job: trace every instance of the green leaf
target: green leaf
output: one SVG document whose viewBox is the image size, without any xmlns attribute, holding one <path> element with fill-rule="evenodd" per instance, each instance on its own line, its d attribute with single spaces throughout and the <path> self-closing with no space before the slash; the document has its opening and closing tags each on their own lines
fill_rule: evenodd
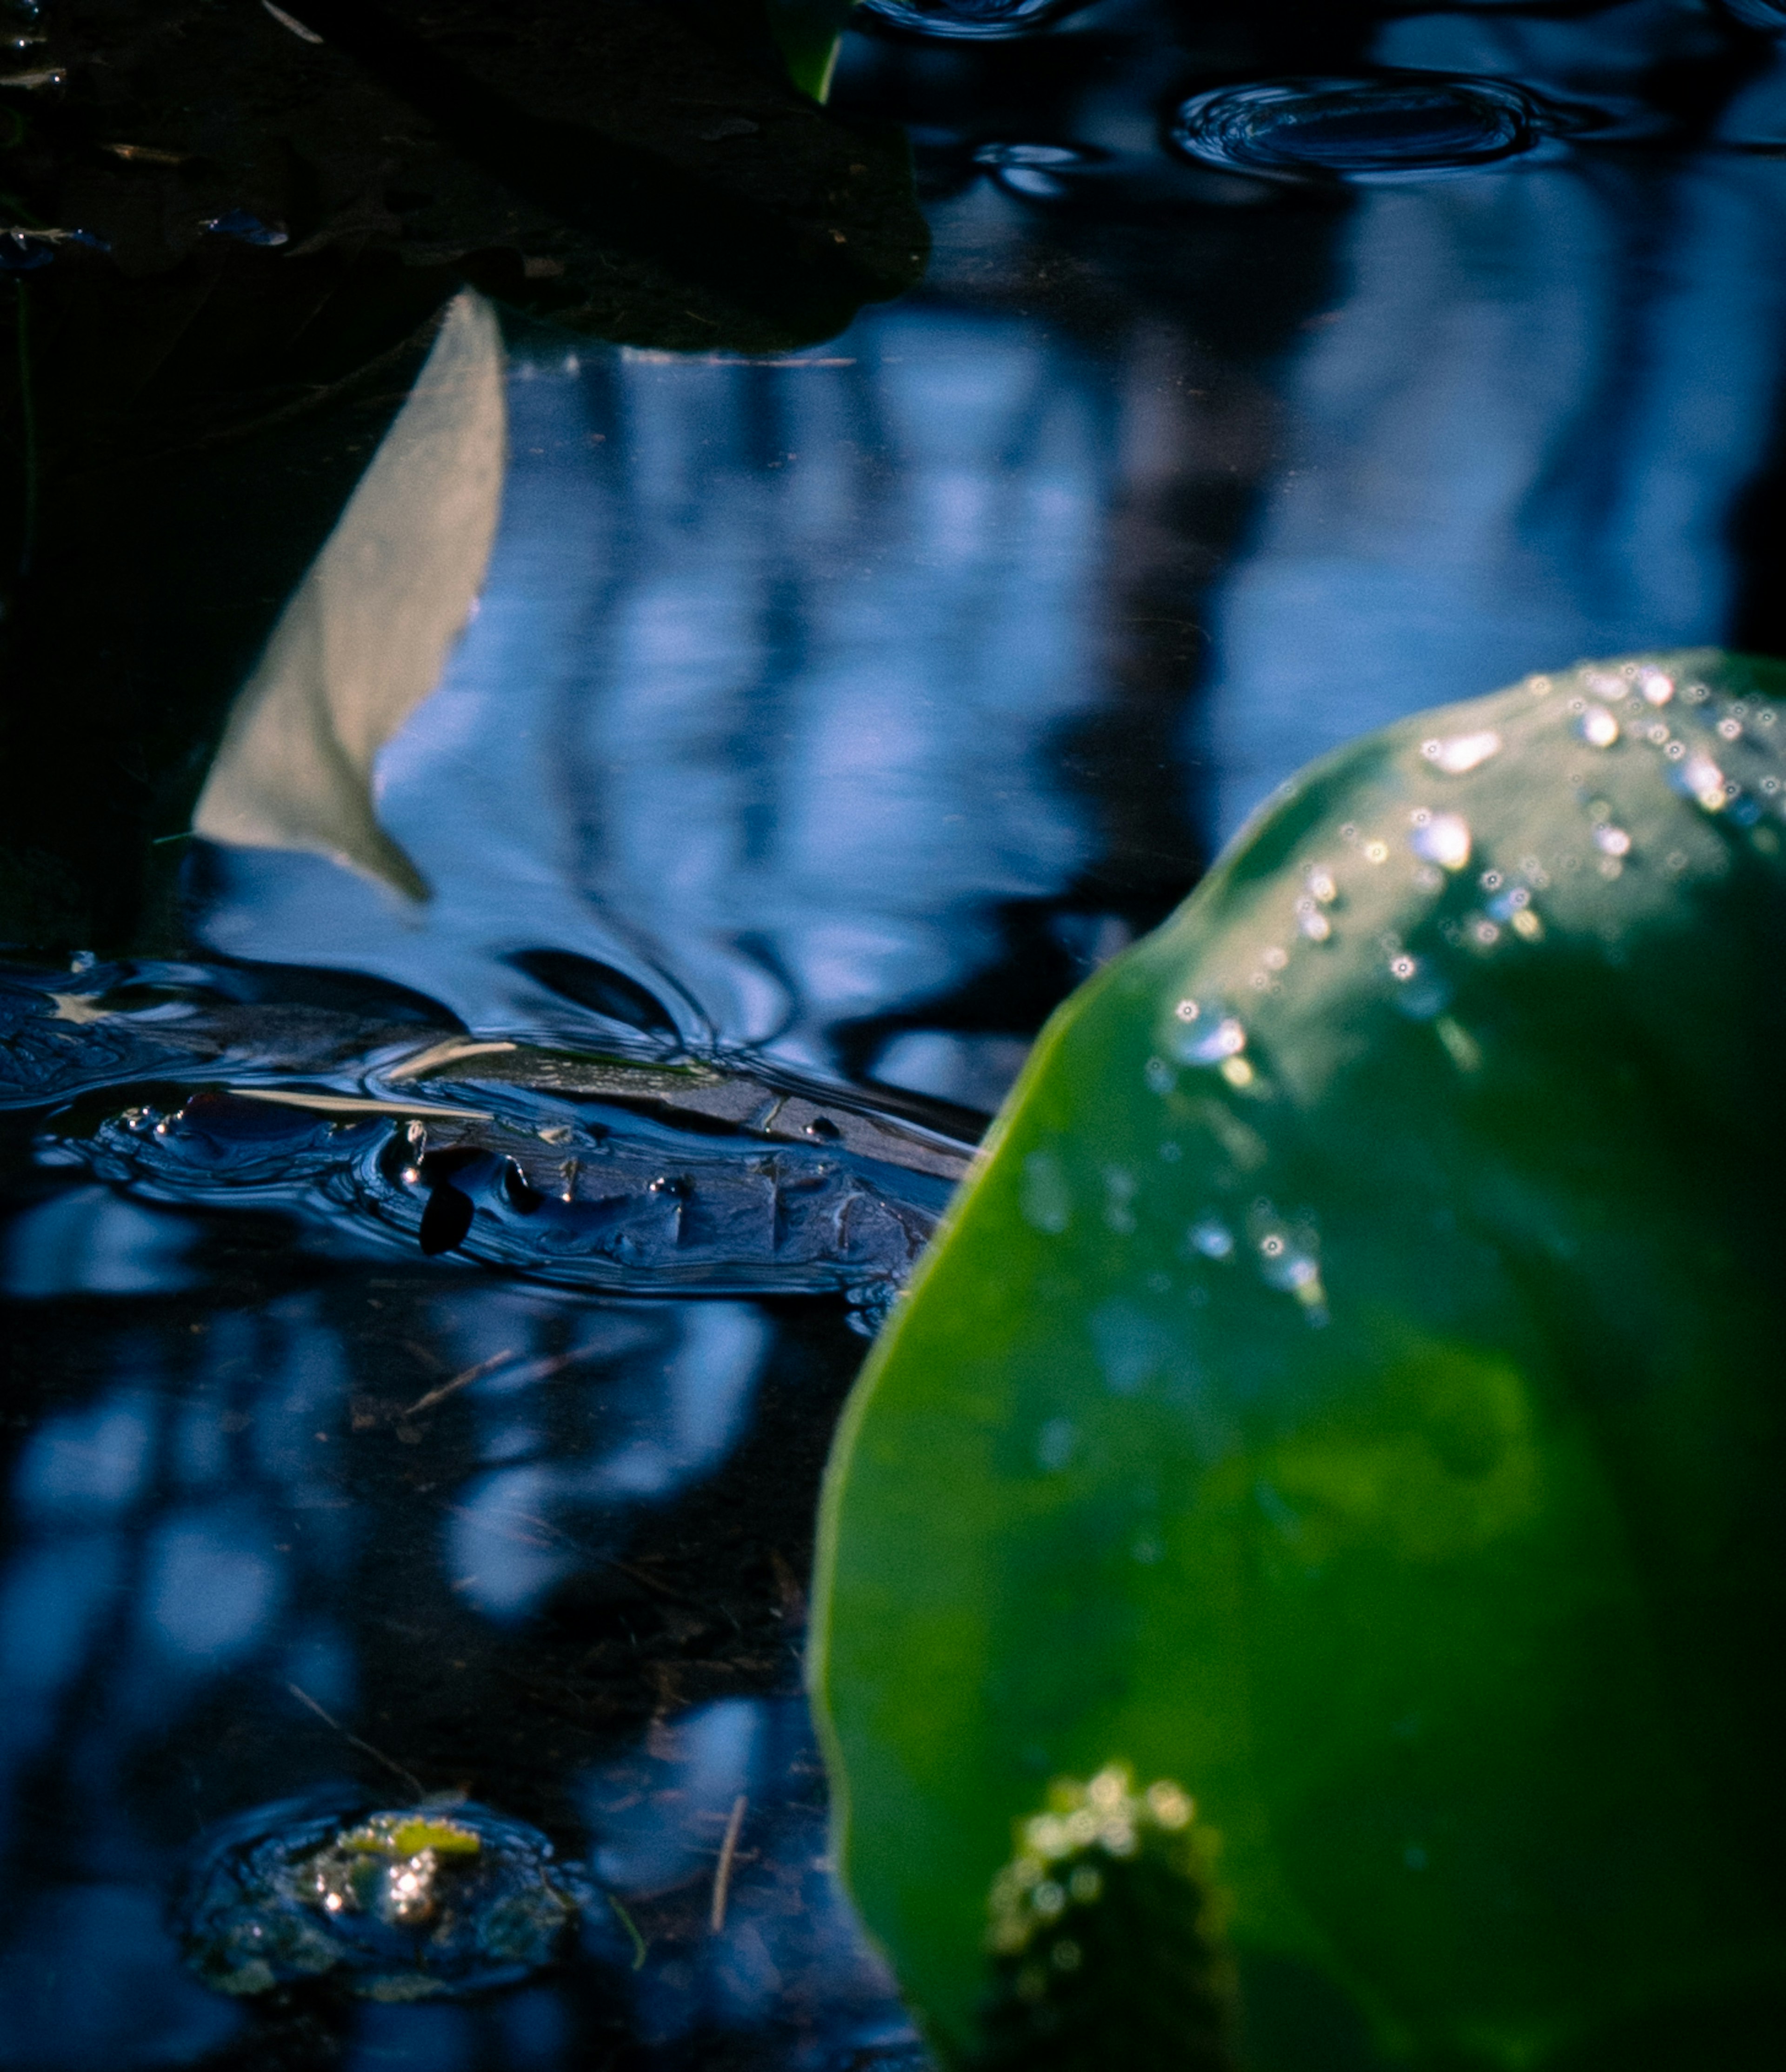
<svg viewBox="0 0 1786 2072">
<path fill-rule="evenodd" d="M 1786 1675 L 1781 1060 L 1786 1058 L 1786 893 L 1780 828 L 1786 668 L 1701 652 L 1584 668 L 1405 722 L 1314 765 L 1257 817 L 1183 909 L 1057 1013 L 845 1414 L 824 1498 L 813 1678 L 837 1793 L 840 1860 L 855 1898 L 946 2055 L 965 2059 L 986 2044 L 988 1889 L 1051 1778 L 1118 1763 L 1183 1783 L 1219 1864 L 1249 2066 L 1722 2067 L 1767 2062 L 1786 1979 Z"/>
<path fill-rule="evenodd" d="M 828 97 L 843 32 L 856 0 L 764 0 L 771 34 L 783 57 L 793 84 L 822 104 Z"/>
</svg>

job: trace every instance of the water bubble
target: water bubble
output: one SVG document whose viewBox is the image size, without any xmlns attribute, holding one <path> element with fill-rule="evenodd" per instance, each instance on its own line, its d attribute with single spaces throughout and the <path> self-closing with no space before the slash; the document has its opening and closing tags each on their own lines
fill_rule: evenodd
<svg viewBox="0 0 1786 2072">
<path fill-rule="evenodd" d="M 1362 852 L 1366 860 L 1373 864 L 1380 864 L 1386 860 L 1389 853 L 1388 845 L 1381 840 L 1373 840 L 1364 843 Z"/>
<path fill-rule="evenodd" d="M 1220 1220 L 1211 1217 L 1192 1227 L 1188 1234 L 1190 1245 L 1204 1256 L 1214 1260 L 1225 1260 L 1232 1256 L 1236 1244 L 1233 1235 Z"/>
<path fill-rule="evenodd" d="M 1332 934 L 1332 926 L 1326 915 L 1311 907 L 1299 916 L 1299 925 L 1302 933 L 1310 940 L 1319 943 L 1327 941 Z"/>
<path fill-rule="evenodd" d="M 1182 1039 L 1179 1055 L 1187 1063 L 1212 1064 L 1237 1057 L 1245 1048 L 1245 1027 L 1237 1017 L 1227 1016 L 1200 1036 Z"/>
<path fill-rule="evenodd" d="M 1103 1174 L 1107 1195 L 1105 1215 L 1105 1223 L 1119 1235 L 1132 1234 L 1136 1227 L 1136 1220 L 1130 1206 L 1138 1186 L 1135 1177 L 1121 1167 L 1106 1166 Z"/>
<path fill-rule="evenodd" d="M 1165 1060 L 1157 1058 L 1150 1058 L 1144 1068 L 1145 1082 L 1150 1090 L 1158 1095 L 1164 1095 L 1171 1092 L 1175 1083 L 1175 1075 L 1172 1068 Z"/>
<path fill-rule="evenodd" d="M 1492 730 L 1483 730 L 1447 739 L 1434 738 L 1422 743 L 1422 755 L 1446 775 L 1467 774 L 1498 754 L 1502 745 L 1500 735 Z"/>
<path fill-rule="evenodd" d="M 1721 738 L 1732 741 L 1740 738 L 1743 731 L 1739 720 L 1733 717 L 1726 717 L 1718 723 L 1716 730 Z"/>
<path fill-rule="evenodd" d="M 925 35 L 944 38 L 990 39 L 1032 35 L 1090 3 L 1088 0 L 862 0 L 863 10 L 892 24 Z"/>
<path fill-rule="evenodd" d="M 1451 812 L 1427 816 L 1410 836 L 1410 845 L 1416 855 L 1449 871 L 1460 870 L 1468 864 L 1471 852 L 1471 832 L 1465 819 Z"/>
<path fill-rule="evenodd" d="M 1076 1432 L 1071 1420 L 1058 1416 L 1044 1424 L 1038 1437 L 1036 1451 L 1038 1463 L 1045 1471 L 1057 1472 L 1068 1463 L 1076 1443 Z"/>
<path fill-rule="evenodd" d="M 1440 1016 L 1434 1022 L 1434 1030 L 1454 1063 L 1462 1072 L 1472 1073 L 1480 1069 L 1483 1060 L 1482 1048 L 1474 1036 L 1451 1016 Z"/>
<path fill-rule="evenodd" d="M 1702 808 L 1709 812 L 1720 811 L 1726 802 L 1725 781 L 1722 771 L 1707 756 L 1694 754 L 1686 760 L 1679 773 L 1679 781 Z"/>
<path fill-rule="evenodd" d="M 1642 696 L 1651 705 L 1659 707 L 1669 702 L 1674 694 L 1675 685 L 1673 679 L 1660 671 L 1652 669 L 1641 672 L 1638 680 Z"/>
<path fill-rule="evenodd" d="M 1294 78 L 1212 89 L 1186 101 L 1175 120 L 1172 140 L 1189 156 L 1227 169 L 1285 177 L 1316 175 L 1364 181 L 1450 172 L 1508 158 L 1529 150 L 1538 140 L 1537 111 L 1523 92 L 1503 82 L 1436 73 L 1369 79 Z"/>
<path fill-rule="evenodd" d="M 1630 852 L 1632 843 L 1630 836 L 1624 829 L 1607 824 L 1595 828 L 1594 837 L 1596 845 L 1606 856 L 1622 858 Z"/>
<path fill-rule="evenodd" d="M 1581 734 L 1590 744 L 1599 748 L 1607 748 L 1615 744 L 1620 737 L 1619 724 L 1612 713 L 1603 707 L 1595 707 L 1587 711 L 1581 723 Z"/>
<path fill-rule="evenodd" d="M 1041 1149 L 1031 1153 L 1023 1162 L 1019 1199 L 1020 1212 L 1032 1227 L 1047 1235 L 1060 1235 L 1069 1227 L 1072 1214 L 1072 1198 L 1067 1177 L 1057 1155 L 1051 1150 Z"/>
<path fill-rule="evenodd" d="M 1338 897 L 1338 886 L 1331 872 L 1323 866 L 1317 865 L 1311 869 L 1307 876 L 1307 883 L 1311 897 L 1324 904 L 1331 903 Z"/>
</svg>

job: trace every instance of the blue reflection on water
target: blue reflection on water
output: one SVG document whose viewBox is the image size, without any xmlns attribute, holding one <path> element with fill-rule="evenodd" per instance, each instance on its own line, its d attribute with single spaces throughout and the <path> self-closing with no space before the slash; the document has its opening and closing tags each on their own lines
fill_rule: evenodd
<svg viewBox="0 0 1786 2072">
<path fill-rule="evenodd" d="M 379 814 L 437 893 L 422 911 L 320 861 L 266 852 L 225 852 L 224 890 L 204 919 L 209 939 L 237 955 L 357 966 L 418 988 L 482 1028 L 587 1029 L 589 1016 L 506 961 L 541 946 L 616 968 L 658 997 L 689 1040 L 758 1046 L 784 1063 L 833 1071 L 836 1025 L 948 989 L 994 954 L 998 904 L 1059 891 L 1089 853 L 1082 816 L 1045 767 L 1049 730 L 1093 700 L 1101 523 L 1111 470 L 1108 404 L 1070 350 L 1014 321 L 916 308 L 865 318 L 832 348 L 770 365 L 584 347 L 570 355 L 516 354 L 509 384 L 512 452 L 500 530 L 481 606 L 436 693 L 381 758 Z"/>
<path fill-rule="evenodd" d="M 201 923 L 212 944 L 247 957 L 377 972 L 500 1034 L 586 1032 L 600 1014 L 512 961 L 544 948 L 611 966 L 653 994 L 690 1040 L 755 1045 L 793 1066 L 843 1070 L 839 1030 L 959 990 L 994 964 L 1006 905 L 1057 898 L 1098 859 L 1094 806 L 1062 776 L 1061 735 L 1113 705 L 1111 622 L 1151 609 L 1126 557 L 1209 566 L 1213 665 L 1184 659 L 1172 691 L 1187 755 L 1146 779 L 1193 797 L 1221 836 L 1302 760 L 1368 726 L 1594 651 L 1726 638 L 1735 607 L 1730 522 L 1774 426 L 1786 298 L 1786 167 L 1752 150 L 1786 144 L 1786 64 L 1758 65 L 1697 142 L 1688 114 L 1642 101 L 1650 74 L 1717 52 L 1710 14 L 1646 0 L 1583 18 L 1432 14 L 1389 23 L 1370 54 L 1388 65 L 1487 72 L 1677 139 L 1669 152 L 1595 154 L 1364 195 L 1335 226 L 1339 285 L 1292 352 L 1257 344 L 1223 364 L 1175 261 L 1183 215 L 1097 253 L 988 179 L 942 211 L 934 298 L 864 318 L 837 343 L 772 364 L 524 343 L 511 369 L 513 459 L 491 580 L 442 684 L 384 758 L 380 812 L 438 892 L 420 910 L 314 857 L 222 852 Z M 569 1302 L 486 1281 L 289 1285 L 213 1281 L 214 1226 L 76 1186 L 31 1198 L 5 1232 L 5 1286 L 53 1337 L 55 1376 L 13 1458 L 0 1576 L 0 1832 L 14 1909 L 0 1930 L 0 2063 L 72 2071 L 187 2062 L 226 2041 L 242 2014 L 187 1981 L 160 1922 L 160 1896 L 200 1825 L 362 1766 L 397 1797 L 411 1762 L 445 1787 L 492 1705 L 541 1737 L 559 1727 L 537 1689 L 467 1665 L 545 1629 L 578 1587 L 623 1577 L 640 1526 L 735 1461 L 784 1340 L 762 1305 Z M 578 1754 L 565 1830 L 634 1910 L 648 1948 L 639 1973 L 618 1919 L 587 1922 L 583 1954 L 645 2053 L 797 2007 L 825 2024 L 776 2036 L 778 2064 L 916 2062 L 916 2046 L 825 1864 L 821 1779 L 797 1700 L 734 1696 L 685 1706 L 670 1665 L 650 1734 L 609 1761 Z M 594 2062 L 578 1973 L 482 2006 L 356 2009 L 344 2033 L 348 2066 L 562 2066 Z M 994 1096 L 1022 1054 L 1019 1025 L 921 1026 L 870 1059 L 873 1075 L 977 1100 Z M 1107 94 L 1048 130 L 1134 157 L 1152 149 L 1150 104 Z M 1258 500 L 1241 548 L 1217 549 L 1172 499 L 1208 485 Z M 417 1755 L 415 1716 L 442 1687 L 464 1692 L 455 1737 Z M 1072 337 L 1041 277 L 1058 265 L 1103 323 Z M 721 1928 L 707 1927 L 720 1848 L 742 1800 L 736 1873 Z M 1251 415 L 1195 408 L 1223 379 L 1263 397 Z M 611 1634 L 571 1644 L 633 1661 L 623 1603 Z M 1258 206 L 1257 266 L 1270 270 L 1283 222 Z M 376 1334 L 385 1301 L 409 1305 L 408 1339 Z M 1085 913 L 1086 945 L 1119 946 Z"/>
<path fill-rule="evenodd" d="M 0 2066 L 38 2068 L 146 2067 L 189 2062 L 222 2044 L 242 2025 L 241 2010 L 200 1987 L 181 1970 L 157 1892 L 130 1885 L 99 1883 L 66 1886 L 34 1896 L 31 1919 L 18 1938 L 0 1950 Z"/>
<path fill-rule="evenodd" d="M 1193 732 L 1212 778 L 1216 833 L 1224 840 L 1274 787 L 1315 754 L 1412 710 L 1489 691 L 1527 672 L 1601 653 L 1728 641 L 1736 597 L 1730 527 L 1773 420 L 1786 325 L 1786 167 L 1712 150 L 1692 158 L 1578 156 L 1564 166 L 1368 194 L 1348 225 L 1343 292 L 1290 374 L 1292 438 L 1250 553 L 1231 578 L 1218 613 L 1218 668 Z M 1644 66 L 1688 51 L 1709 32 L 1696 18 L 1647 5 L 1623 10 L 1628 43 L 1605 16 L 1571 23 L 1428 18 L 1386 29 L 1379 47 L 1396 62 L 1484 63 L 1539 84 L 1615 91 Z"/>
<path fill-rule="evenodd" d="M 682 1935 L 651 1943 L 635 1980 L 632 2023 L 642 2041 L 665 2045 L 700 2029 L 745 2027 L 763 2020 L 783 1996 L 828 2010 L 824 2033 L 794 2043 L 782 2062 L 792 2067 L 863 2063 L 918 2068 L 927 2062 L 883 1965 L 858 1931 L 826 1852 L 821 1764 L 801 1702 L 722 1700 L 655 1728 L 642 1749 L 585 1779 L 584 1799 L 599 1874 L 646 1924 L 654 1921 L 651 1902 L 693 1885 L 703 1903 L 715 1892 L 727 1832 L 735 1843 L 723 1910 L 704 1907 L 709 1934 L 692 1944 Z"/>
<path fill-rule="evenodd" d="M 342 1296 L 272 1293 L 253 1306 L 89 1311 L 79 1327 L 88 1383 L 60 1383 L 12 1458 L 0 1583 L 0 1848 L 10 1866 L 0 1942 L 0 2063 L 68 2070 L 188 2062 L 231 2035 L 243 2012 L 189 1981 L 162 1918 L 164 1900 L 194 1832 L 249 1803 L 315 1790 L 357 1761 L 395 1803 L 405 1803 L 417 1696 L 573 1580 L 611 1577 L 641 1507 L 671 1501 L 719 1469 L 738 1442 L 776 1342 L 770 1317 L 755 1305 L 568 1302 L 520 1289 L 371 1281 L 360 1316 L 401 1301 L 405 1320 L 383 1353 L 345 1326 Z M 770 2021 L 784 1983 L 838 2014 L 813 2064 L 830 2063 L 860 2016 L 876 2035 L 904 2032 L 887 1980 L 863 1951 L 824 1864 L 822 1778 L 799 1700 L 726 1700 L 653 1729 L 646 1745 L 587 1775 L 580 1790 L 588 1829 L 560 1828 L 562 1853 L 593 1852 L 647 1925 L 652 1955 L 636 1978 L 617 1918 L 589 1922 L 582 1939 L 592 1987 L 545 1983 L 508 2002 L 358 2010 L 344 2034 L 348 2063 L 548 2066 L 585 2061 L 590 1992 L 663 2041 Z M 729 1927 L 702 1940 L 714 1838 L 740 1793 L 755 1807 Z M 415 1425 L 408 1405 L 447 1381 L 446 1409 Z M 799 1924 L 783 1923 L 790 1877 L 805 1895 Z"/>
</svg>

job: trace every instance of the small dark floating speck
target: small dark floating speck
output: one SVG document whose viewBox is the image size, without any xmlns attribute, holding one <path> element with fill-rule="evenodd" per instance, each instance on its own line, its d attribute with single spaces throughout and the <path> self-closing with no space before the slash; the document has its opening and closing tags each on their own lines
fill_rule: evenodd
<svg viewBox="0 0 1786 2072">
<path fill-rule="evenodd" d="M 1537 109 L 1528 95 L 1505 81 L 1422 73 L 1375 79 L 1290 78 L 1213 89 L 1191 97 L 1180 106 L 1172 127 L 1173 142 L 1187 155 L 1228 171 L 1270 175 L 1368 179 L 1465 170 L 1515 158 L 1532 150 L 1542 138 Z"/>
<path fill-rule="evenodd" d="M 253 1996 L 297 1982 L 327 1978 L 359 1996 L 393 2003 L 463 1994 L 517 1983 L 553 1961 L 587 1896 L 578 1868 L 554 1863 L 551 1843 L 535 1830 L 472 1803 L 354 1815 L 339 1799 L 324 1805 L 314 1798 L 275 1803 L 241 1815 L 201 1841 L 174 1914 L 186 1962 L 206 1985 L 235 1996 Z"/>
</svg>

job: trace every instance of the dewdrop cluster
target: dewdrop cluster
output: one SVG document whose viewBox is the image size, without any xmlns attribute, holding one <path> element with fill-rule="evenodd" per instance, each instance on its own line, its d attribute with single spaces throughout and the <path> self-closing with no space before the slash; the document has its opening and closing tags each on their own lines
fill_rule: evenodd
<svg viewBox="0 0 1786 2072">
<path fill-rule="evenodd" d="M 1120 1862 L 1134 1858 L 1149 1837 L 1179 1835 L 1188 1827 L 1195 1811 L 1192 1800 L 1177 1784 L 1162 1779 L 1137 1794 L 1128 1766 L 1112 1764 L 1085 1784 L 1064 1778 L 1051 1787 L 1049 1811 L 1023 1823 L 1021 1852 L 995 1877 L 990 1896 L 990 1946 L 998 1955 L 1012 1957 L 1027 1951 L 1041 1931 L 1054 1930 L 1073 1909 L 1095 1906 L 1104 1896 L 1108 1868 L 1099 1858 Z M 1068 1936 L 1052 1940 L 1049 1962 L 1066 1973 L 1078 1969 L 1083 1952 Z"/>
<path fill-rule="evenodd" d="M 1143 2072 L 1168 2065 L 1175 2072 L 1229 2072 L 1235 1994 L 1214 1873 L 1216 1841 L 1196 1823 L 1193 1801 L 1178 1784 L 1163 1779 L 1138 1792 L 1127 1766 L 1111 1764 L 1086 1783 L 1062 1779 L 1050 1790 L 1047 1809 L 1020 1825 L 1016 1856 L 997 1874 L 989 1893 L 988 1976 L 973 2072 L 1105 2072 L 1113 2066 Z"/>
</svg>

